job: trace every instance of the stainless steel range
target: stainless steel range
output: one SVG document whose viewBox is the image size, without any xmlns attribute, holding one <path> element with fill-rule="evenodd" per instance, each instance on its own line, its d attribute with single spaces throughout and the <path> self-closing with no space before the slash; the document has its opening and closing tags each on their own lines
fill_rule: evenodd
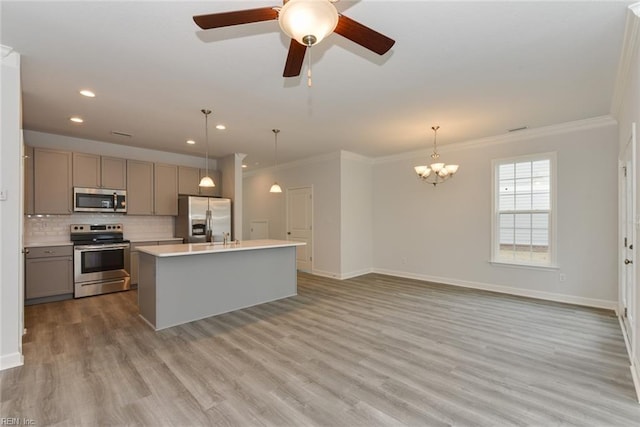
<svg viewBox="0 0 640 427">
<path fill-rule="evenodd" d="M 71 224 L 70 238 L 74 245 L 74 298 L 96 295 L 126 290 L 130 289 L 130 242 L 123 239 L 123 224 Z"/>
</svg>

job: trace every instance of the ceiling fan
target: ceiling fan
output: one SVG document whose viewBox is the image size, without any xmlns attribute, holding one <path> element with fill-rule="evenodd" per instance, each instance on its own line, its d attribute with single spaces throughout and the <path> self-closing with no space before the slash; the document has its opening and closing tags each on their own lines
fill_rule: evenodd
<svg viewBox="0 0 640 427">
<path fill-rule="evenodd" d="M 395 41 L 343 15 L 339 14 L 333 3 L 339 0 L 284 0 L 283 6 L 267 7 L 194 16 L 195 23 L 203 30 L 278 19 L 281 28 L 291 39 L 289 50 L 284 70 L 283 77 L 293 77 L 300 75 L 306 50 L 319 42 L 328 35 L 334 32 L 380 55 L 384 54 L 394 45 Z"/>
</svg>

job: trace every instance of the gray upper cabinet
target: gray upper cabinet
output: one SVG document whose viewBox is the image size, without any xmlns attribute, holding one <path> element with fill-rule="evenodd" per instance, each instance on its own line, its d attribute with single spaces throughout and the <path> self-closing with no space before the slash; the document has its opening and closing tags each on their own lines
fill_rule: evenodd
<svg viewBox="0 0 640 427">
<path fill-rule="evenodd" d="M 126 160 L 119 158 L 101 156 L 101 173 L 102 187 L 110 189 L 119 189 L 123 190 L 127 188 L 126 173 Z"/>
<path fill-rule="evenodd" d="M 178 166 L 178 180 L 179 188 L 178 190 L 179 194 L 192 195 L 199 195 L 199 188 L 200 172 L 198 168 L 189 167 L 185 166 Z"/>
<path fill-rule="evenodd" d="M 178 215 L 177 201 L 178 197 L 178 167 L 174 165 L 156 164 L 149 162 L 133 160 L 127 160 L 127 215 Z"/>
<path fill-rule="evenodd" d="M 154 215 L 169 215 L 178 216 L 178 166 L 165 164 L 156 163 L 154 170 Z"/>
<path fill-rule="evenodd" d="M 77 187 L 103 188 L 114 189 L 126 189 L 126 160 L 118 158 L 100 156 L 95 154 L 73 153 L 73 185 Z"/>
<path fill-rule="evenodd" d="M 131 160 L 127 160 L 127 215 L 153 215 L 154 205 L 153 189 L 154 179 L 154 164 L 150 162 Z"/>
<path fill-rule="evenodd" d="M 39 214 L 72 214 L 72 153 L 65 151 L 40 148 L 34 148 L 33 161 L 34 174 L 33 181 L 34 193 L 34 213 Z"/>
<path fill-rule="evenodd" d="M 178 170 L 179 176 L 179 194 L 209 196 L 220 196 L 221 187 L 220 172 L 213 170 L 209 170 L 209 175 L 214 181 L 216 187 L 208 188 L 199 187 L 200 179 L 206 175 L 206 170 L 191 167 L 179 166 Z"/>
<path fill-rule="evenodd" d="M 34 172 L 33 168 L 34 160 L 33 161 L 34 151 L 33 147 L 28 146 L 24 146 L 24 159 L 23 157 L 24 165 L 24 214 L 35 214 L 34 205 L 34 187 L 33 176 Z"/>
</svg>

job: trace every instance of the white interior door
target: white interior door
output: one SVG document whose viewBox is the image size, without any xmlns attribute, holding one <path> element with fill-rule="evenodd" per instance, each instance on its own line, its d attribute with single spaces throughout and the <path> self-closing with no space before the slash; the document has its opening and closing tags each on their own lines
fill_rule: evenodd
<svg viewBox="0 0 640 427">
<path fill-rule="evenodd" d="M 313 226 L 312 205 L 312 187 L 303 187 L 301 188 L 287 189 L 287 239 L 306 243 L 306 246 L 298 246 L 296 251 L 297 255 L 296 260 L 298 270 L 312 272 L 312 230 Z"/>
<path fill-rule="evenodd" d="M 620 261 L 621 265 L 620 314 L 623 320 L 625 332 L 631 349 L 635 348 L 633 342 L 636 325 L 635 298 L 635 284 L 636 270 L 635 265 L 636 259 L 635 255 L 636 250 L 635 213 L 636 199 L 635 195 L 636 169 L 635 161 L 636 151 L 635 122 L 632 127 L 632 131 L 621 162 L 621 190 L 620 207 L 622 242 Z"/>
<path fill-rule="evenodd" d="M 250 239 L 252 240 L 269 239 L 269 225 L 268 220 L 250 220 Z"/>
</svg>

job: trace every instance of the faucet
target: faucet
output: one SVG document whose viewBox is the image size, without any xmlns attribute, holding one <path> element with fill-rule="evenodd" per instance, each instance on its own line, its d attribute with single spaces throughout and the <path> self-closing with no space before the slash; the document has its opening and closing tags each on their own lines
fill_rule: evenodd
<svg viewBox="0 0 640 427">
<path fill-rule="evenodd" d="M 228 242 L 230 237 L 230 233 L 226 232 L 223 232 L 223 245 L 227 245 Z"/>
</svg>

